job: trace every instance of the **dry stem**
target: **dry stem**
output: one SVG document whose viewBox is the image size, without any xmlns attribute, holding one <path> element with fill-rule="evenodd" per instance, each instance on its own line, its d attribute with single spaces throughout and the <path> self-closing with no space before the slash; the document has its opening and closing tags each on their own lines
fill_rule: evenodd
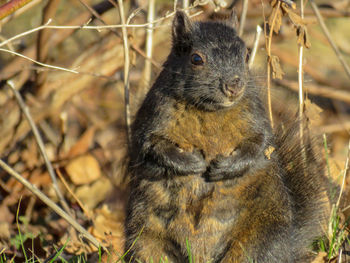
<svg viewBox="0 0 350 263">
<path fill-rule="evenodd" d="M 271 45 L 275 22 L 277 16 L 277 12 L 275 12 L 275 14 L 272 20 L 272 22 L 269 29 L 269 36 L 267 36 L 267 31 L 266 27 L 265 14 L 264 17 L 264 27 L 266 43 L 266 47 L 268 55 L 267 72 L 267 98 L 268 102 L 269 116 L 272 128 L 274 127 L 274 124 L 272 112 L 271 92 Z M 276 9 L 280 9 L 280 1 L 278 1 Z"/>
<path fill-rule="evenodd" d="M 261 36 L 262 28 L 258 25 L 257 25 L 253 48 L 249 60 L 248 64 L 248 68 L 251 69 L 253 65 L 255 57 L 259 44 L 260 36 Z"/>
<path fill-rule="evenodd" d="M 0 7 L 0 20 L 6 17 L 22 7 L 23 6 L 27 4 L 33 0 L 13 0 L 5 4 Z"/>
<path fill-rule="evenodd" d="M 123 78 L 124 82 L 124 89 L 125 111 L 125 118 L 127 130 L 127 134 L 128 146 L 130 146 L 131 140 L 131 135 L 130 126 L 131 128 L 130 109 L 129 88 L 129 69 L 130 65 L 129 50 L 128 38 L 126 25 L 125 21 L 124 9 L 123 4 L 123 0 L 118 0 L 118 4 L 119 8 L 121 22 L 123 26 L 122 29 L 123 38 L 124 50 L 124 74 Z"/>
<path fill-rule="evenodd" d="M 43 141 L 41 137 L 37 127 L 31 116 L 29 109 L 23 100 L 20 94 L 16 89 L 12 81 L 7 81 L 8 86 L 10 87 L 13 92 L 18 103 L 30 126 L 32 130 L 42 156 L 43 156 L 44 161 L 52 181 L 54 189 L 64 209 L 70 214 L 70 210 L 57 184 L 56 174 L 55 173 L 51 163 L 48 158 Z"/>
<path fill-rule="evenodd" d="M 243 3 L 243 7 L 240 19 L 240 23 L 238 33 L 239 36 L 241 37 L 243 34 L 244 27 L 246 19 L 248 8 L 248 0 L 244 0 Z"/>
<path fill-rule="evenodd" d="M 152 69 L 151 59 L 152 57 L 153 35 L 153 24 L 150 24 L 147 28 L 146 33 L 147 31 L 146 42 L 146 55 L 148 59 L 145 60 L 145 65 L 143 77 L 144 77 L 145 85 L 147 87 L 150 85 Z M 150 23 L 154 20 L 155 2 L 155 0 L 150 0 L 148 3 L 148 7 L 147 22 Z"/>
</svg>

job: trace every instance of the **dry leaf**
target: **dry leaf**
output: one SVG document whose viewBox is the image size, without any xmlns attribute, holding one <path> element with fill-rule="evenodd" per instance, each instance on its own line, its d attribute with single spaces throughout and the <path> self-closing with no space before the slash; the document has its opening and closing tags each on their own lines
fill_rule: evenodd
<svg viewBox="0 0 350 263">
<path fill-rule="evenodd" d="M 268 159 L 269 161 L 271 159 L 271 155 L 274 151 L 276 149 L 272 146 L 270 146 L 266 149 L 265 149 L 264 153 L 265 155 Z"/>
<path fill-rule="evenodd" d="M 307 30 L 306 26 L 299 26 L 301 27 L 297 28 L 297 34 L 298 38 L 297 42 L 299 45 L 303 45 L 304 47 L 309 48 L 311 47 L 311 43 L 309 41 L 308 37 Z"/>
<path fill-rule="evenodd" d="M 10 224 L 7 222 L 0 222 L 0 239 L 2 240 L 7 239 L 7 241 L 10 237 Z"/>
<path fill-rule="evenodd" d="M 103 177 L 100 178 L 100 179 L 95 182 L 91 185 L 85 185 L 81 186 L 76 189 L 75 193 L 78 199 L 83 203 L 86 208 L 91 210 L 97 206 L 97 204 L 106 199 L 106 197 L 112 189 L 112 187 L 111 183 L 107 178 Z"/>
<path fill-rule="evenodd" d="M 297 41 L 299 45 L 303 45 L 304 47 L 309 48 L 311 47 L 311 44 L 308 39 L 307 33 L 306 24 L 300 15 L 299 15 L 293 10 L 292 10 L 290 6 L 284 3 L 281 6 L 282 9 L 284 13 L 288 14 L 290 20 L 294 25 L 296 29 L 296 33 L 298 38 L 298 41 Z"/>
<path fill-rule="evenodd" d="M 125 217 L 124 210 L 111 211 L 107 205 L 103 205 L 102 208 L 95 210 L 96 218 L 92 221 L 94 221 L 94 226 L 89 229 L 92 234 L 97 238 L 103 242 L 108 242 L 107 246 L 111 246 L 119 253 L 123 252 L 124 248 L 124 223 Z"/>
<path fill-rule="evenodd" d="M 93 141 L 94 136 L 95 132 L 95 128 L 93 127 L 91 128 L 90 128 L 86 131 L 84 133 L 76 143 L 73 145 L 69 151 L 68 156 L 71 157 L 72 157 L 86 153 Z"/>
<path fill-rule="evenodd" d="M 276 8 L 279 6 L 275 5 L 273 8 L 268 20 L 269 29 L 273 27 L 273 30 L 277 35 L 279 31 L 282 24 L 282 16 L 283 16 L 281 8 Z"/>
<path fill-rule="evenodd" d="M 71 180 L 75 185 L 88 184 L 96 180 L 101 177 L 101 172 L 99 164 L 95 158 L 90 154 L 86 154 L 86 155 L 81 156 L 71 160 L 65 168 Z"/>
<path fill-rule="evenodd" d="M 284 74 L 285 74 L 281 67 L 278 56 L 272 55 L 271 58 L 270 62 L 272 69 L 272 75 L 274 79 L 282 79 Z"/>
</svg>

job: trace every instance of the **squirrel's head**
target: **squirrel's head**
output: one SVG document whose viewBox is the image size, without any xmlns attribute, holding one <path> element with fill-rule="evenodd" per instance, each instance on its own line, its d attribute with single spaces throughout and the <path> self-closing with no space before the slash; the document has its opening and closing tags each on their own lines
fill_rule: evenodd
<svg viewBox="0 0 350 263">
<path fill-rule="evenodd" d="M 246 91 L 247 75 L 247 49 L 244 42 L 237 34 L 233 24 L 236 19 L 235 15 L 229 21 L 221 22 L 192 22 L 184 12 L 178 11 L 175 16 L 172 27 L 172 32 L 173 44 L 172 51 L 169 57 L 168 65 L 172 65 L 172 70 L 176 71 L 178 83 L 176 89 L 178 95 L 197 107 L 207 110 L 217 110 L 223 108 L 228 108 L 236 104 L 244 95 Z"/>
</svg>

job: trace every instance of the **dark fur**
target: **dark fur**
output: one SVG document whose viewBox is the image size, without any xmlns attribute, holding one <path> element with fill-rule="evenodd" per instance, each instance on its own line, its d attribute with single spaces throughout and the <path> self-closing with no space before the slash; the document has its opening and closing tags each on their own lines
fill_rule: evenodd
<svg viewBox="0 0 350 263">
<path fill-rule="evenodd" d="M 307 256 L 309 243 L 320 234 L 323 209 L 320 201 L 324 191 L 319 179 L 323 170 L 309 144 L 305 142 L 306 163 L 302 156 L 298 135 L 283 131 L 274 136 L 265 113 L 259 90 L 253 82 L 246 67 L 246 47 L 233 28 L 223 23 L 205 22 L 190 22 L 184 13 L 177 12 L 173 25 L 173 47 L 163 69 L 139 110 L 132 128 L 132 144 L 130 156 L 131 193 L 128 205 L 126 225 L 126 250 L 130 249 L 126 259 L 138 259 L 147 263 L 152 257 L 155 263 L 166 256 L 170 262 L 187 262 L 186 238 L 190 243 L 197 262 L 249 262 L 249 259 L 259 262 L 303 262 Z M 190 61 L 194 53 L 203 58 L 203 64 L 197 65 Z M 274 149 L 270 156 L 264 151 Z"/>
</svg>

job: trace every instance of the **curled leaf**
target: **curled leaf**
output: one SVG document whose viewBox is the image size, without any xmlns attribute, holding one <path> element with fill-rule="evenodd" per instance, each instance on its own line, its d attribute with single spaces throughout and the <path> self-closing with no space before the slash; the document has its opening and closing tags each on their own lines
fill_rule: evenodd
<svg viewBox="0 0 350 263">
<path fill-rule="evenodd" d="M 269 17 L 268 22 L 269 28 L 273 28 L 273 30 L 277 35 L 279 31 L 282 24 L 282 15 L 283 17 L 282 11 L 280 7 L 277 6 L 279 5 L 274 4 L 272 11 Z M 272 6 L 272 3 L 271 4 Z"/>
<path fill-rule="evenodd" d="M 296 13 L 293 9 L 295 9 L 288 5 L 289 4 L 282 3 L 281 8 L 285 14 L 287 14 L 291 22 L 292 22 L 296 29 L 296 33 L 298 38 L 297 43 L 307 48 L 311 48 L 311 44 L 308 39 L 307 33 L 306 24 L 302 17 Z"/>
<path fill-rule="evenodd" d="M 300 45 L 304 46 L 305 48 L 309 48 L 311 47 L 311 43 L 309 41 L 308 37 L 307 30 L 306 26 L 300 26 L 296 31 L 298 38 L 297 43 Z"/>
<path fill-rule="evenodd" d="M 272 68 L 272 75 L 274 79 L 282 79 L 284 74 L 285 74 L 281 67 L 280 62 L 278 57 L 274 55 L 272 55 L 270 60 L 270 64 Z"/>
</svg>

